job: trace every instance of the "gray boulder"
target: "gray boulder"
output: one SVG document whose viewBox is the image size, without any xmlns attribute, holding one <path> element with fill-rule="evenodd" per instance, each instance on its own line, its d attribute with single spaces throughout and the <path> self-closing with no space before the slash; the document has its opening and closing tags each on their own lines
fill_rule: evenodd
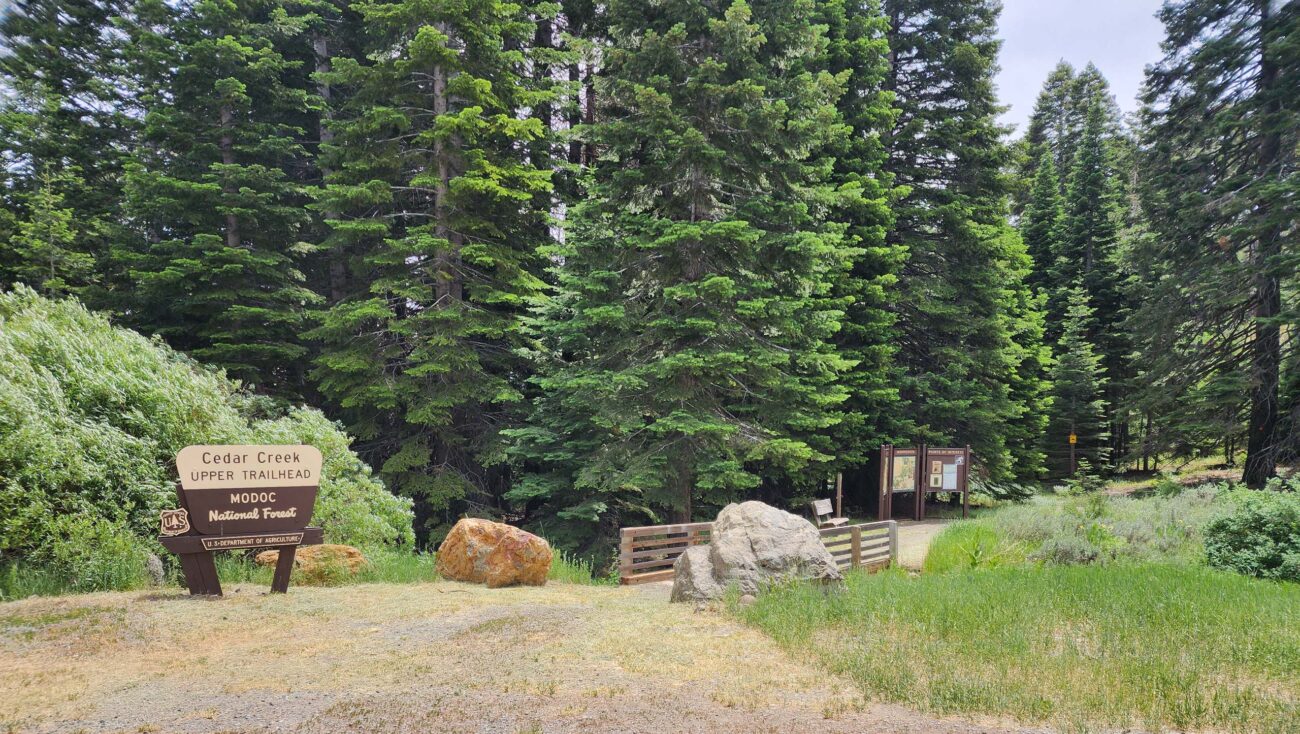
<svg viewBox="0 0 1300 734">
<path fill-rule="evenodd" d="M 725 506 L 715 521 L 709 545 L 691 547 L 676 560 L 672 601 L 711 601 L 720 598 L 726 589 L 734 585 L 742 595 L 756 595 L 774 583 L 791 580 L 801 580 L 828 583 L 840 582 L 843 578 L 817 530 L 808 520 L 757 501 Z"/>
<path fill-rule="evenodd" d="M 164 565 L 161 559 L 156 555 L 152 553 L 148 553 L 146 557 L 146 570 L 152 585 L 156 586 L 160 586 L 164 584 L 166 580 L 166 573 Z"/>
<path fill-rule="evenodd" d="M 674 581 L 670 599 L 674 602 L 685 601 L 698 601 L 721 598 L 724 590 L 713 576 L 713 565 L 710 559 L 710 548 L 706 544 L 688 548 L 674 563 Z"/>
</svg>

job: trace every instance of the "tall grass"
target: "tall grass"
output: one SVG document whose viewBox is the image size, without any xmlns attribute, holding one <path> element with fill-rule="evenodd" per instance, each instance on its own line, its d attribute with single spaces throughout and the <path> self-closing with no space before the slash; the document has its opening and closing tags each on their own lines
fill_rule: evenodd
<svg viewBox="0 0 1300 734">
<path fill-rule="evenodd" d="M 852 678 L 868 699 L 902 703 L 940 714 L 991 714 L 1082 732 L 1127 728 L 1286 733 L 1300 732 L 1300 699 L 1296 698 L 1300 662 L 1300 585 L 1265 582 L 1198 567 L 1117 564 L 1108 566 L 1005 566 L 988 570 L 909 576 L 897 572 L 849 576 L 845 591 L 828 595 L 818 589 L 798 585 L 778 588 L 737 614 L 766 631 L 797 656 L 813 658 L 832 671 Z"/>
<path fill-rule="evenodd" d="M 602 575 L 596 572 L 593 562 L 589 559 L 584 559 L 560 550 L 554 552 L 550 569 L 548 576 L 548 580 L 566 583 L 593 585 L 617 585 L 618 579 L 616 575 Z"/>
</svg>

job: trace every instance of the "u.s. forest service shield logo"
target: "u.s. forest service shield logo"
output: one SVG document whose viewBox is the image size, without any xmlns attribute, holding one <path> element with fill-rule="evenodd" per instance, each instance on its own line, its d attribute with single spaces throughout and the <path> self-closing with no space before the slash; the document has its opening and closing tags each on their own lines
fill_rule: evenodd
<svg viewBox="0 0 1300 734">
<path fill-rule="evenodd" d="M 163 510 L 160 515 L 161 525 L 161 534 L 165 536 L 173 536 L 183 534 L 189 532 L 190 528 L 188 513 L 186 509 L 177 509 L 173 510 Z"/>
</svg>

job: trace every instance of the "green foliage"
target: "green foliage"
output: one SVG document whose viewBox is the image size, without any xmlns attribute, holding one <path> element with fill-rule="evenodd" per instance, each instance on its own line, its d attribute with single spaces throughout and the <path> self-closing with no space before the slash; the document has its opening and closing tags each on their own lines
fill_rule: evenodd
<svg viewBox="0 0 1300 734">
<path fill-rule="evenodd" d="M 1038 493 L 1039 489 L 1035 484 L 1010 481 L 994 481 L 984 477 L 973 475 L 969 479 L 971 494 L 986 497 L 995 502 L 1023 502 L 1028 500 Z"/>
<path fill-rule="evenodd" d="M 972 521 L 959 521 L 945 528 L 934 541 L 923 562 L 923 571 L 927 573 L 945 573 L 954 571 L 981 568 L 995 568 L 1002 565 L 1021 563 L 1025 558 L 1025 552 L 1022 546 L 1003 537 L 991 526 Z"/>
<path fill-rule="evenodd" d="M 1049 448 L 1050 467 L 1057 476 L 1070 474 L 1071 447 L 1067 442 L 1071 433 L 1078 437 L 1073 447 L 1079 472 L 1086 473 L 1081 467 L 1102 467 L 1109 457 L 1109 431 L 1106 419 L 1105 369 L 1087 334 L 1089 320 L 1093 312 L 1088 303 L 1088 294 L 1081 287 L 1068 290 L 1069 311 L 1058 346 L 1056 361 L 1051 368 L 1050 411 L 1044 442 Z"/>
<path fill-rule="evenodd" d="M 510 491 L 513 502 L 542 509 L 543 531 L 565 546 L 580 545 L 619 524 L 665 517 L 690 518 L 698 505 L 718 506 L 767 481 L 783 484 L 832 459 L 824 436 L 839 423 L 848 390 L 837 378 L 854 363 L 831 344 L 847 301 L 832 291 L 856 254 L 845 242 L 842 224 L 825 221 L 824 210 L 846 196 L 860 202 L 862 186 L 839 188 L 830 181 L 831 162 L 821 154 L 845 133 L 834 104 L 842 85 L 832 74 L 806 67 L 824 48 L 823 27 L 814 24 L 811 1 L 777 6 L 731 2 L 721 8 L 622 0 L 609 5 L 612 41 L 597 88 L 601 121 L 583 133 L 602 152 L 587 183 L 588 198 L 573 210 L 568 240 L 554 251 L 557 294 L 538 314 L 544 371 L 530 424 L 509 434 L 517 441 L 514 453 L 532 471 Z"/>
<path fill-rule="evenodd" d="M 307 157 L 300 138 L 308 104 L 300 63 L 286 56 L 286 45 L 302 31 L 276 0 L 152 5 L 157 17 L 135 26 L 130 63 L 142 71 L 142 100 L 147 106 L 141 144 L 135 149 L 125 175 L 125 206 L 149 244 L 118 249 L 115 255 L 130 271 L 135 287 L 121 295 L 117 306 L 137 329 L 165 337 L 172 346 L 223 368 L 241 381 L 291 396 L 303 394 L 305 348 L 299 341 L 309 308 L 321 299 L 303 284 L 302 259 L 311 248 L 300 239 L 307 218 L 305 190 L 292 174 Z"/>
<path fill-rule="evenodd" d="M 68 171 L 57 173 L 46 171 L 39 176 L 39 187 L 30 197 L 27 203 L 28 219 L 17 223 L 9 246 L 12 251 L 11 278 L 31 284 L 45 294 L 55 296 L 64 295 L 93 280 L 95 261 L 92 255 L 78 250 L 80 235 L 78 225 L 74 222 L 75 210 L 65 205 L 65 191 L 78 179 Z"/>
<path fill-rule="evenodd" d="M 1297 707 L 1291 694 L 1295 671 L 1300 665 L 1300 627 L 1294 623 L 1294 610 L 1300 607 L 1300 585 L 1270 583 L 1205 568 L 1162 565 L 1016 566 L 910 577 L 905 573 L 850 574 L 844 592 L 830 595 L 812 585 L 779 586 L 737 614 L 770 635 L 798 659 L 815 661 L 829 672 L 852 680 L 866 700 L 894 702 L 937 714 L 1013 718 L 1026 725 L 1040 722 L 1058 731 L 1109 731 L 1136 728 L 1152 731 L 1292 732 Z"/>
<path fill-rule="evenodd" d="M 1148 389 L 1141 399 L 1150 414 L 1170 413 L 1173 420 L 1157 434 L 1166 445 L 1195 436 L 1201 426 L 1222 424 L 1226 416 L 1238 431 L 1244 418 L 1247 455 L 1242 478 L 1249 486 L 1260 487 L 1273 475 L 1283 437 L 1278 429 L 1281 371 L 1286 351 L 1283 331 L 1295 324 L 1295 311 L 1287 304 L 1296 286 L 1296 238 L 1288 236 L 1298 218 L 1300 167 L 1296 167 L 1300 108 L 1294 90 L 1300 86 L 1300 55 L 1295 51 L 1300 27 L 1300 5 L 1252 0 L 1170 0 L 1159 13 L 1166 29 L 1163 60 L 1149 67 L 1141 119 L 1140 199 L 1153 233 L 1137 242 L 1131 257 L 1142 264 L 1141 304 L 1132 322 Z M 1234 433 L 1220 430 L 1211 440 Z"/>
<path fill-rule="evenodd" d="M 130 73 L 120 61 L 126 38 L 115 27 L 138 4 L 132 0 L 19 0 L 5 5 L 13 12 L 0 13 L 0 119 L 0 213 L 0 287 L 21 281 L 52 294 L 76 293 L 84 298 L 101 296 L 105 288 L 119 282 L 119 274 L 109 258 L 110 244 L 125 234 L 121 208 L 123 163 L 139 126 L 139 111 L 132 99 Z"/>
<path fill-rule="evenodd" d="M 344 275 L 330 309 L 310 336 L 321 344 L 312 376 L 395 492 L 415 499 L 421 540 L 436 539 L 437 529 L 456 517 L 466 501 L 496 507 L 505 488 L 500 430 L 516 421 L 521 384 L 530 367 L 521 352 L 530 345 L 521 330 L 521 312 L 543 287 L 538 246 L 547 239 L 543 200 L 550 194 L 549 171 L 527 156 L 531 145 L 544 137 L 544 126 L 521 111 L 547 103 L 551 96 L 521 72 L 532 56 L 525 50 L 536 29 L 524 5 L 488 0 L 455 5 L 410 1 L 353 3 L 367 30 L 363 54 L 336 56 L 318 80 L 350 91 L 326 125 L 330 135 L 321 152 L 326 185 L 315 202 L 331 229 L 327 243 Z"/>
<path fill-rule="evenodd" d="M 1223 487 L 1204 486 L 1170 497 L 1151 496 L 1142 498 L 1117 497 L 1095 491 L 1065 496 L 1040 496 L 1027 503 L 1003 506 L 981 514 L 978 518 L 949 526 L 935 538 L 926 557 L 925 569 L 937 571 L 1031 561 L 1061 564 L 1080 563 L 1150 562 L 1188 564 L 1202 564 L 1205 554 L 1203 528 L 1225 510 L 1227 493 Z"/>
<path fill-rule="evenodd" d="M 1205 558 L 1212 566 L 1266 579 L 1300 581 L 1300 494 L 1246 490 L 1233 497 L 1233 507 L 1229 513 L 1209 523 L 1205 530 Z"/>
<path fill-rule="evenodd" d="M 158 343 L 117 327 L 71 300 L 50 301 L 23 287 L 0 295 L 0 555 L 35 555 L 61 565 L 68 552 L 50 546 L 73 533 L 142 539 L 156 536 L 158 511 L 174 505 L 174 455 L 186 445 L 204 443 L 310 442 L 326 455 L 316 516 L 331 541 L 355 545 L 412 544 L 409 503 L 389 494 L 349 449 L 347 437 L 316 411 L 297 407 L 271 419 L 247 417 L 265 408 L 250 401 L 218 373 L 207 371 Z M 62 526 L 68 517 L 87 525 Z"/>
<path fill-rule="evenodd" d="M 78 592 L 108 590 L 127 590 L 147 586 L 150 580 L 146 564 L 149 552 L 145 541 L 133 533 L 124 522 L 93 515 L 60 515 L 51 519 L 44 530 L 46 534 L 41 546 L 31 555 L 31 560 L 62 580 L 68 590 Z"/>
<path fill-rule="evenodd" d="M 610 573 L 602 575 L 596 570 L 595 563 L 591 560 L 573 555 L 563 550 L 554 552 L 552 562 L 548 575 L 548 580 L 558 582 L 591 585 L 618 585 L 616 566 Z"/>
<path fill-rule="evenodd" d="M 904 410 L 917 421 L 914 439 L 936 444 L 969 440 L 984 467 L 997 479 L 1035 476 L 1041 469 L 1042 455 L 1033 438 L 1042 430 L 1043 369 L 1049 358 L 1043 348 L 1040 306 L 1025 283 L 1032 265 L 1023 243 L 1007 222 L 1008 181 L 1003 171 L 1011 161 L 995 119 L 999 111 L 992 80 L 999 43 L 995 34 L 1000 3 L 989 0 L 889 0 L 883 7 L 894 23 L 888 40 L 894 60 L 886 84 L 901 112 L 889 137 L 892 142 L 885 168 L 903 194 L 894 206 L 896 222 L 885 240 L 908 253 L 891 306 L 897 314 L 900 347 L 897 356 Z"/>
<path fill-rule="evenodd" d="M 900 407 L 894 356 L 897 350 L 894 317 L 888 307 L 890 292 L 897 284 L 897 274 L 907 254 L 903 247 L 885 239 L 894 222 L 891 201 L 900 194 L 883 168 L 888 155 L 884 138 L 895 122 L 896 111 L 883 83 L 888 74 L 888 23 L 876 0 L 820 0 L 815 5 L 816 22 L 828 25 L 823 54 L 812 66 L 843 78 L 844 89 L 836 104 L 847 133 L 831 139 L 826 154 L 834 159 L 830 180 L 839 187 L 829 219 L 845 224 L 845 244 L 853 256 L 852 267 L 834 283 L 834 293 L 845 301 L 845 314 L 834 341 L 841 354 L 853 363 L 839 378 L 849 391 L 841 421 L 834 429 L 834 453 L 841 468 L 860 466 L 880 444 L 908 434 L 911 427 Z"/>
</svg>

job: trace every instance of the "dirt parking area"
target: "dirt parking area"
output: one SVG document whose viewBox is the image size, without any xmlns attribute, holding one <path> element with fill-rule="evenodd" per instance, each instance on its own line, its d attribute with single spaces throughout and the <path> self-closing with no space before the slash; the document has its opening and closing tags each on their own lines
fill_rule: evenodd
<svg viewBox="0 0 1300 734">
<path fill-rule="evenodd" d="M 367 585 L 325 589 L 294 588 L 287 596 L 268 596 L 262 587 L 239 587 L 222 599 L 194 599 L 180 592 L 97 594 L 0 604 L 0 732 L 503 732 L 789 732 L 813 727 L 819 732 L 1009 732 L 1000 725 L 931 718 L 902 708 L 865 702 L 850 685 L 786 655 L 765 636 L 716 612 L 698 612 L 687 605 L 669 605 L 661 591 L 552 584 L 542 588 L 492 590 L 449 582 L 408 585 Z"/>
</svg>

